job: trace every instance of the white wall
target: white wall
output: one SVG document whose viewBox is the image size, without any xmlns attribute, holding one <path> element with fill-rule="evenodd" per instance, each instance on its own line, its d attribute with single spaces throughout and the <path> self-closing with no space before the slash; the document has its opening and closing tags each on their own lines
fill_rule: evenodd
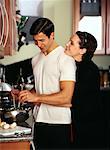
<svg viewBox="0 0 110 150">
<path fill-rule="evenodd" d="M 110 55 L 103 55 L 101 56 L 95 56 L 94 55 L 93 60 L 98 66 L 98 67 L 102 68 L 103 66 L 103 69 L 108 69 L 108 66 L 110 66 Z"/>
<path fill-rule="evenodd" d="M 0 59 L 0 64 L 2 64 L 6 66 L 7 65 L 8 65 L 19 62 L 24 60 L 29 59 L 36 55 L 40 50 L 35 44 L 31 43 L 28 45 L 23 45 L 20 49 L 20 51 L 15 53 L 14 55 L 10 56 L 8 56 L 8 55 L 3 58 L 5 59 Z"/>
<path fill-rule="evenodd" d="M 55 37 L 58 43 L 64 46 L 65 46 L 65 44 L 69 39 L 72 34 L 72 1 L 74 0 L 42 0 L 43 2 L 43 16 L 46 17 L 47 17 L 53 21 L 55 25 Z M 94 58 L 93 59 L 96 64 L 100 67 L 108 68 L 108 67 L 110 64 L 110 55 L 108 56 L 94 56 Z M 4 64 L 8 63 L 9 59 L 4 58 L 6 59 L 4 60 L 0 60 L 0 62 L 4 61 L 6 63 Z M 32 51 L 32 53 L 36 51 L 33 47 L 30 52 L 31 53 Z M 24 47 L 22 48 L 22 52 L 23 54 L 23 49 L 25 50 L 26 47 Z M 22 55 L 22 60 L 24 59 L 24 55 Z M 16 59 L 15 61 L 12 55 L 13 62 L 16 61 Z M 25 58 L 26 60 L 26 55 Z M 27 50 L 28 52 L 28 49 Z"/>
<path fill-rule="evenodd" d="M 43 13 L 44 17 L 47 17 L 53 21 L 55 25 L 55 36 L 58 43 L 64 46 L 65 46 L 65 44 L 68 40 L 70 37 L 72 33 L 72 18 L 71 20 L 72 14 L 72 0 L 44 0 L 43 3 L 43 9 L 44 7 Z"/>
</svg>

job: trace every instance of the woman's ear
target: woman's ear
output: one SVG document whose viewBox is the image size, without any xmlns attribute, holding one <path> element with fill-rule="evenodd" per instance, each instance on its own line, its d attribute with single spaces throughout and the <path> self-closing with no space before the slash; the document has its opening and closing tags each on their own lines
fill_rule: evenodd
<svg viewBox="0 0 110 150">
<path fill-rule="evenodd" d="M 86 53 L 87 49 L 86 48 L 82 48 L 81 50 L 80 48 L 80 54 L 82 54 L 82 55 Z"/>
</svg>

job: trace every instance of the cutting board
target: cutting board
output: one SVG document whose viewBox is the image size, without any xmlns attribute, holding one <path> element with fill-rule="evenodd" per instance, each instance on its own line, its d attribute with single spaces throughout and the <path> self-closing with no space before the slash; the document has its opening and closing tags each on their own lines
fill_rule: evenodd
<svg viewBox="0 0 110 150">
<path fill-rule="evenodd" d="M 4 129 L 0 128 L 0 135 L 5 136 L 10 136 L 16 134 L 23 134 L 21 133 L 26 134 L 30 134 L 31 132 L 31 128 L 22 127 L 20 126 L 16 126 L 15 128 L 11 129 Z"/>
</svg>

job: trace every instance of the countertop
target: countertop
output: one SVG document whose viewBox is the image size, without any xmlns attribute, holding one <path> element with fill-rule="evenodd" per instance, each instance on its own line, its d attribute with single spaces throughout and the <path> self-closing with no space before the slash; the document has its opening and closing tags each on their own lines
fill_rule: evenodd
<svg viewBox="0 0 110 150">
<path fill-rule="evenodd" d="M 110 86 L 108 87 L 100 87 L 100 90 L 103 91 L 110 91 Z"/>
<path fill-rule="evenodd" d="M 11 142 L 15 141 L 13 142 L 19 141 L 17 142 L 22 141 L 32 141 L 33 139 L 31 134 L 27 135 L 22 135 L 18 136 L 16 135 L 10 137 L 10 136 L 5 137 L 7 136 L 3 137 L 5 136 L 0 136 L 0 143 L 3 142 Z"/>
<path fill-rule="evenodd" d="M 12 55 L 7 55 L 3 57 L 5 58 L 1 59 L 0 60 L 0 64 L 3 64 L 5 66 L 16 63 L 22 61 L 27 60 L 25 59 L 29 59 L 33 57 L 39 52 L 40 52 L 40 49 L 33 43 L 31 43 L 27 45 L 23 45 L 20 49 L 21 50 L 14 52 L 16 53 L 11 56 Z"/>
<path fill-rule="evenodd" d="M 20 127 L 20 130 L 22 127 L 23 131 L 24 132 L 22 132 L 18 130 L 19 132 L 14 134 L 5 134 L 7 135 L 3 134 L 2 133 L 1 131 L 0 139 L 0 143 L 5 142 L 9 142 L 24 141 L 32 141 L 33 140 L 32 133 L 32 127 L 31 129 L 29 125 L 26 124 L 28 123 L 23 124 L 25 123 L 21 123 L 19 127 Z M 17 129 L 15 129 L 16 130 L 17 132 Z M 28 129 L 29 127 L 29 131 Z"/>
</svg>

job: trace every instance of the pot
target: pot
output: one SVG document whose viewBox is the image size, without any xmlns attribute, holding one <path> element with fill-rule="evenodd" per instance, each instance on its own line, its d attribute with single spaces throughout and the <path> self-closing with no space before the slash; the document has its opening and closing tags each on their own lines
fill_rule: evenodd
<svg viewBox="0 0 110 150">
<path fill-rule="evenodd" d="M 5 91 L 10 92 L 12 90 L 11 85 L 5 82 L 1 82 L 0 85 L 0 91 Z"/>
<path fill-rule="evenodd" d="M 13 98 L 10 91 L 0 91 L 0 110 L 4 110 L 8 111 L 14 109 L 13 100 Z"/>
<path fill-rule="evenodd" d="M 29 117 L 29 116 L 28 112 L 27 112 L 23 110 L 14 110 L 10 111 L 2 111 L 1 116 L 2 121 L 7 122 L 5 123 L 12 124 L 13 122 L 22 123 L 20 122 L 25 122 Z"/>
</svg>

